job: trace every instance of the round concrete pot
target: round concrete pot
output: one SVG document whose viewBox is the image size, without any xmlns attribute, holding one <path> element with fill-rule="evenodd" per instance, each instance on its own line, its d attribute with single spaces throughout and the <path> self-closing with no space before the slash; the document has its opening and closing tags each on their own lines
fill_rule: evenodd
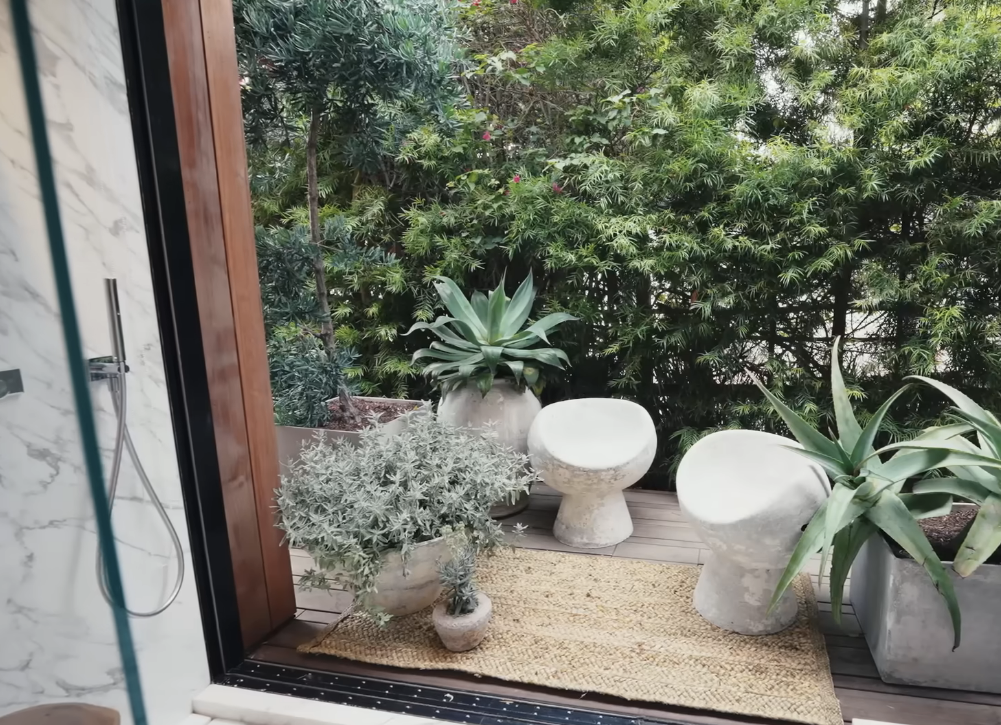
<svg viewBox="0 0 1001 725">
<path fill-rule="evenodd" d="M 444 600 L 438 603 L 433 610 L 432 618 L 435 629 L 444 646 L 452 652 L 465 652 L 478 646 L 485 637 L 492 614 L 492 602 L 486 594 L 479 592 L 477 596 L 477 607 L 473 612 L 464 615 L 454 616 L 447 613 L 448 600 Z"/>
<path fill-rule="evenodd" d="M 543 406 L 528 387 L 519 391 L 511 380 L 497 378 L 486 396 L 482 395 L 474 383 L 468 383 L 448 393 L 439 404 L 438 415 L 441 420 L 456 427 L 469 428 L 484 428 L 492 423 L 501 444 L 523 454 L 528 452 L 527 437 L 532 424 Z M 526 493 L 514 501 L 499 501 L 491 509 L 491 517 L 502 518 L 524 511 L 528 504 L 528 494 Z"/>
<path fill-rule="evenodd" d="M 445 539 L 441 537 L 418 545 L 411 551 L 406 563 L 406 574 L 400 550 L 394 550 L 384 554 L 382 567 L 376 581 L 376 592 L 369 595 L 368 601 L 390 615 L 401 616 L 418 612 L 432 605 L 442 592 L 438 563 L 451 559 L 451 553 Z"/>
</svg>

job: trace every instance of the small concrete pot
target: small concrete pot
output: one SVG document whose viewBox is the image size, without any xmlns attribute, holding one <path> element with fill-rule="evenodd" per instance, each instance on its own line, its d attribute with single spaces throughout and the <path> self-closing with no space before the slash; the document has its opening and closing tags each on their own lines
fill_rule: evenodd
<svg viewBox="0 0 1001 725">
<path fill-rule="evenodd" d="M 477 608 L 469 614 L 454 616 L 447 613 L 448 600 L 443 600 L 436 605 L 432 613 L 432 618 L 435 629 L 444 646 L 452 652 L 464 652 L 473 649 L 479 645 L 485 637 L 492 614 L 492 602 L 486 594 L 477 592 Z"/>
<path fill-rule="evenodd" d="M 449 392 L 438 405 L 438 415 L 441 420 L 455 427 L 466 428 L 482 428 L 492 424 L 501 444 L 523 454 L 528 452 L 528 434 L 532 424 L 542 407 L 534 393 L 527 387 L 519 391 L 511 380 L 496 378 L 491 389 L 484 397 L 474 383 L 468 383 Z M 503 518 L 523 511 L 528 505 L 529 497 L 526 493 L 512 501 L 499 501 L 491 508 L 490 515 L 494 518 Z"/>
<path fill-rule="evenodd" d="M 1001 566 L 985 564 L 965 579 L 958 576 L 946 562 L 947 571 L 953 582 L 962 615 L 962 640 L 959 648 L 952 651 L 953 631 L 944 601 L 922 566 L 912 559 L 896 557 L 883 537 L 875 534 L 866 542 L 851 571 L 850 599 L 881 677 L 885 682 L 938 688 L 966 690 L 1001 694 L 1001 628 L 998 624 L 998 604 L 1001 600 Z"/>
<path fill-rule="evenodd" d="M 331 444 L 339 440 L 345 440 L 352 445 L 357 445 L 360 438 L 360 431 L 346 431 L 323 428 L 316 428 L 289 426 L 276 426 L 277 443 L 279 463 L 283 474 L 287 473 L 292 465 L 298 461 L 302 449 L 314 443 L 318 435 Z M 389 435 L 395 435 L 403 430 L 405 424 L 402 416 L 385 424 L 384 431 Z M 400 400 L 399 402 L 411 403 L 415 409 L 430 410 L 430 401 Z M 357 397 L 362 400 L 389 400 L 384 398 Z"/>
<path fill-rule="evenodd" d="M 443 587 L 440 580 L 439 565 L 453 556 L 443 536 L 433 540 L 419 544 L 411 551 L 406 564 L 406 574 L 400 550 L 389 551 L 383 557 L 382 567 L 376 581 L 376 592 L 369 595 L 369 602 L 392 616 L 402 616 L 415 613 L 432 605 L 441 594 Z"/>
</svg>

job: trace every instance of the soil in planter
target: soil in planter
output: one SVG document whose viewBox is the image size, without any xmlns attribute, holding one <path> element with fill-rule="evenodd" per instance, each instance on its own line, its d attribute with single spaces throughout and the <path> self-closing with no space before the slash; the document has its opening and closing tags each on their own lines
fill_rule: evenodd
<svg viewBox="0 0 1001 725">
<path fill-rule="evenodd" d="M 388 423 L 409 411 L 413 410 L 417 407 L 413 402 L 389 399 L 383 400 L 366 400 L 356 397 L 351 399 L 359 418 L 355 421 L 343 411 L 339 400 L 335 400 L 330 403 L 332 418 L 324 427 L 328 429 L 343 431 L 359 431 L 369 426 L 373 415 L 377 415 L 380 423 Z"/>
<path fill-rule="evenodd" d="M 961 506 L 946 516 L 923 519 L 918 522 L 939 558 L 943 561 L 953 561 L 957 555 L 971 525 L 979 510 L 979 506 Z M 888 544 L 896 557 L 900 558 L 910 558 L 892 539 Z M 1001 564 L 1001 548 L 988 558 L 986 563 L 993 564 Z"/>
</svg>

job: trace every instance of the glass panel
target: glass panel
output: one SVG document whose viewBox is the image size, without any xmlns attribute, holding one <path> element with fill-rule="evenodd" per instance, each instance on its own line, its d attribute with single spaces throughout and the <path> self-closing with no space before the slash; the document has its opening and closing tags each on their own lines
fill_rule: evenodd
<svg viewBox="0 0 1001 725">
<path fill-rule="evenodd" d="M 90 371 L 84 358 L 82 338 L 74 303 L 67 251 L 63 235 L 53 163 L 39 78 L 37 55 L 26 0 L 10 0 L 11 20 L 21 72 L 35 158 L 38 183 L 45 221 L 52 271 L 62 324 L 62 335 L 83 456 L 83 465 L 92 502 L 99 549 L 98 560 L 98 577 L 103 595 L 110 603 L 119 654 L 133 720 L 138 725 L 146 725 L 146 714 L 139 680 L 138 667 L 128 615 L 104 478 L 93 409 L 90 398 Z M 123 353 L 117 328 L 116 349 L 118 360 L 122 360 Z M 117 320 L 117 289 L 112 296 Z M 115 470 L 120 462 L 120 455 L 116 455 Z"/>
</svg>

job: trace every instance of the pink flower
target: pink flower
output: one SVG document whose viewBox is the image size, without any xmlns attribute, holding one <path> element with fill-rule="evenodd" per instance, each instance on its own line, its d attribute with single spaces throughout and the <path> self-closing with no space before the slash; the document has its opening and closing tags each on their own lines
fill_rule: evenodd
<svg viewBox="0 0 1001 725">
<path fill-rule="evenodd" d="M 552 189 L 554 193 L 561 194 L 563 190 L 563 187 L 559 184 L 555 182 L 552 185 Z"/>
<path fill-rule="evenodd" d="M 510 4 L 515 5 L 517 4 L 518 0 L 510 0 Z"/>
<path fill-rule="evenodd" d="M 519 183 L 521 179 L 520 175 L 516 174 L 512 179 L 513 183 Z"/>
<path fill-rule="evenodd" d="M 492 137 L 491 138 L 491 134 L 488 132 L 484 132 L 482 136 L 482 139 L 486 141 L 490 141 Z"/>
</svg>

